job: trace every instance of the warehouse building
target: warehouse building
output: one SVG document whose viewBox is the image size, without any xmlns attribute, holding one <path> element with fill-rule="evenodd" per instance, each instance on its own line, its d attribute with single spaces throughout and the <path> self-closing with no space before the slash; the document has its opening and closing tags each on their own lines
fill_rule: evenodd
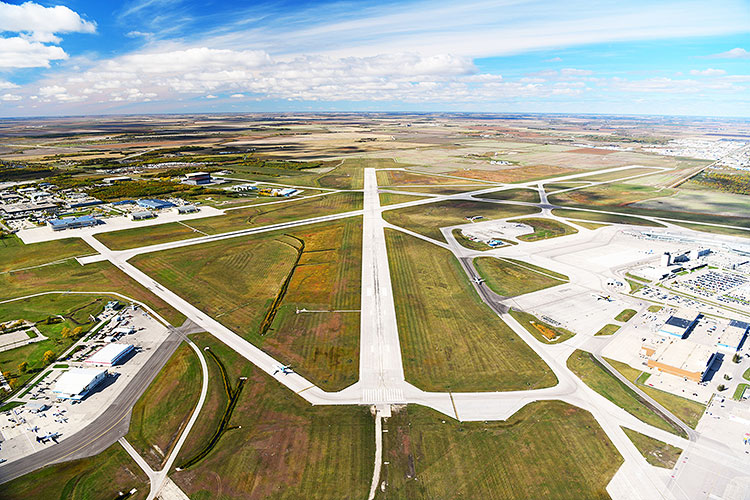
<svg viewBox="0 0 750 500">
<path fill-rule="evenodd" d="M 746 338 L 750 329 L 750 324 L 740 321 L 730 319 L 725 328 L 720 332 L 716 342 L 716 347 L 723 350 L 734 353 L 740 349 Z"/>
<path fill-rule="evenodd" d="M 195 172 L 186 174 L 182 182 L 186 184 L 198 185 L 211 184 L 212 182 L 211 174 L 206 172 Z"/>
<path fill-rule="evenodd" d="M 153 210 L 159 210 L 167 208 L 171 208 L 176 205 L 168 201 L 156 199 L 140 199 L 135 202 L 140 206 L 140 207 Z"/>
<path fill-rule="evenodd" d="M 107 369 L 85 368 L 73 368 L 62 374 L 58 380 L 52 392 L 56 394 L 59 399 L 64 399 L 81 400 L 107 377 Z"/>
<path fill-rule="evenodd" d="M 53 231 L 59 231 L 67 229 L 72 229 L 86 227 L 96 226 L 100 221 L 94 217 L 89 215 L 84 216 L 57 219 L 49 219 L 47 222 Z"/>
<path fill-rule="evenodd" d="M 110 343 L 98 350 L 83 363 L 100 366 L 113 366 L 117 364 L 121 361 L 134 350 L 134 346 L 129 344 Z"/>
<path fill-rule="evenodd" d="M 697 382 L 702 382 L 717 359 L 718 354 L 706 346 L 689 341 L 679 341 L 671 340 L 661 344 L 655 348 L 643 347 L 648 357 L 647 366 L 654 368 L 661 372 L 685 378 Z"/>
<path fill-rule="evenodd" d="M 692 312 L 694 313 L 682 314 L 680 316 L 672 315 L 658 331 L 659 334 L 670 337 L 676 337 L 682 339 L 686 338 L 695 327 L 700 319 L 701 314 Z"/>
<path fill-rule="evenodd" d="M 143 210 L 139 211 L 134 211 L 129 214 L 131 219 L 132 220 L 136 221 L 140 220 L 144 220 L 153 218 L 156 216 L 151 212 L 146 210 Z"/>
<path fill-rule="evenodd" d="M 174 208 L 175 213 L 180 214 L 186 214 L 195 213 L 199 211 L 198 207 L 194 205 L 181 205 L 183 206 L 178 206 Z"/>
</svg>

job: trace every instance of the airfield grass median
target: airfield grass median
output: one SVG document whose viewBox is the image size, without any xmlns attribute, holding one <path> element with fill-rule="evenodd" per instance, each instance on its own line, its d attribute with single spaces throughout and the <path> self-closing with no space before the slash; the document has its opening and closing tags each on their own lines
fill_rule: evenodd
<svg viewBox="0 0 750 500">
<path fill-rule="evenodd" d="M 139 500 L 147 498 L 149 491 L 149 482 L 145 474 L 126 452 L 119 443 L 115 443 L 100 454 L 86 458 L 48 466 L 1 485 L 0 497 L 7 500 L 66 499 L 115 499 L 120 492 L 127 492 L 136 487 L 137 491 L 129 500 Z"/>
<path fill-rule="evenodd" d="M 626 322 L 633 318 L 637 313 L 638 312 L 632 309 L 626 309 L 622 311 L 614 318 L 614 319 L 621 322 Z"/>
<path fill-rule="evenodd" d="M 433 186 L 398 186 L 388 187 L 389 190 L 415 192 L 438 195 L 449 195 L 469 192 L 482 189 L 487 185 L 469 185 L 465 186 L 461 185 L 451 184 L 444 186 L 437 185 Z"/>
<path fill-rule="evenodd" d="M 612 335 L 617 332 L 620 328 L 620 326 L 619 325 L 611 324 L 606 324 L 594 335 L 597 336 L 607 336 Z"/>
<path fill-rule="evenodd" d="M 514 188 L 512 189 L 506 189 L 480 195 L 477 198 L 482 198 L 500 200 L 518 201 L 532 203 L 539 203 L 540 201 L 539 193 L 536 189 L 526 188 Z"/>
<path fill-rule="evenodd" d="M 569 281 L 569 277 L 561 273 L 556 272 L 527 262 L 516 259 L 508 258 L 500 258 L 500 259 L 514 264 L 518 266 L 527 268 L 542 274 L 544 274 L 557 279 L 565 281 Z"/>
<path fill-rule="evenodd" d="M 161 470 L 163 464 L 191 415 L 200 395 L 202 379 L 200 364 L 196 355 L 187 343 L 182 343 L 133 407 L 127 440 L 154 470 Z"/>
<path fill-rule="evenodd" d="M 491 391 L 532 389 L 553 386 L 557 379 L 549 368 L 479 297 L 457 261 L 450 252 L 422 240 L 394 230 L 386 229 L 386 237 L 406 380 L 426 391 Z"/>
<path fill-rule="evenodd" d="M 506 205 L 476 201 L 456 200 L 447 200 L 429 204 L 384 211 L 383 216 L 387 222 L 413 231 L 441 242 L 446 242 L 438 228 L 467 223 L 466 217 L 480 216 L 487 220 L 509 218 L 538 213 L 539 209 L 535 207 L 516 205 Z"/>
<path fill-rule="evenodd" d="M 644 422 L 682 437 L 686 437 L 680 427 L 659 414 L 631 389 L 619 380 L 598 362 L 590 353 L 580 350 L 575 350 L 567 360 L 567 366 L 588 386 L 606 398 L 632 415 Z"/>
<path fill-rule="evenodd" d="M 518 240 L 530 242 L 574 234 L 578 232 L 578 230 L 568 225 L 552 219 L 536 218 L 526 218 L 524 219 L 512 220 L 508 222 L 528 224 L 534 229 L 533 233 L 516 236 Z"/>
<path fill-rule="evenodd" d="M 474 422 L 458 422 L 426 407 L 411 405 L 394 414 L 384 425 L 384 460 L 390 463 L 381 470 L 381 480 L 386 482 L 385 491 L 377 490 L 376 500 L 406 499 L 445 500 L 459 498 L 497 500 L 530 499 L 609 498 L 605 488 L 624 460 L 590 413 L 574 406 L 558 401 L 530 403 L 506 421 Z"/>
<path fill-rule="evenodd" d="M 122 250 L 188 239 L 204 235 L 182 224 L 174 222 L 151 226 L 146 226 L 96 234 L 94 237 L 109 248 L 115 250 Z M 191 221 L 187 221 L 184 223 L 189 225 Z"/>
<path fill-rule="evenodd" d="M 93 263 L 82 266 L 73 259 L 61 263 L 7 274 L 0 274 L 0 300 L 24 296 L 47 291 L 70 291 L 93 292 L 116 292 L 145 303 L 173 325 L 178 326 L 184 322 L 185 317 L 160 298 L 138 283 L 112 264 L 106 261 Z"/>
<path fill-rule="evenodd" d="M 475 241 L 470 239 L 463 235 L 462 230 L 457 228 L 452 231 L 453 236 L 459 244 L 469 249 L 479 251 L 485 251 L 490 250 L 493 248 L 481 241 Z"/>
<path fill-rule="evenodd" d="M 679 448 L 632 430 L 628 428 L 622 427 L 623 430 L 649 464 L 658 467 L 672 469 L 676 464 L 679 457 L 683 450 Z"/>
<path fill-rule="evenodd" d="M 394 193 L 382 192 L 379 193 L 380 201 L 380 205 L 385 206 L 424 199 L 427 197 L 398 193 Z"/>
<path fill-rule="evenodd" d="M 591 230 L 595 230 L 603 227 L 607 227 L 609 225 L 607 224 L 595 223 L 591 222 L 576 220 L 569 220 L 566 222 L 572 223 L 581 227 Z"/>
<path fill-rule="evenodd" d="M 635 369 L 624 363 L 611 359 L 605 358 L 608 363 L 629 380 L 634 383 L 649 396 L 690 427 L 695 429 L 706 408 L 703 404 L 642 384 L 643 379 L 641 377 L 648 374 L 639 370 Z"/>
<path fill-rule="evenodd" d="M 0 272 L 4 272 L 36 266 L 79 256 L 90 255 L 96 253 L 89 245 L 79 238 L 71 238 L 31 244 L 24 244 L 17 236 L 7 236 L 0 239 Z"/>
<path fill-rule="evenodd" d="M 233 388 L 242 376 L 248 379 L 238 399 L 227 428 L 207 456 L 185 470 L 176 472 L 170 476 L 189 497 L 197 499 L 223 498 L 318 499 L 365 498 L 369 488 L 374 457 L 374 422 L 367 408 L 354 406 L 312 406 L 207 333 L 190 336 L 200 348 L 208 347 L 223 363 Z M 195 425 L 177 459 L 177 465 L 192 457 L 205 446 L 220 423 L 227 401 L 220 371 L 217 364 L 209 360 L 209 389 L 206 401 Z"/>
<path fill-rule="evenodd" d="M 565 283 L 566 282 L 540 273 L 507 260 L 490 257 L 478 257 L 473 260 L 474 267 L 490 289 L 499 295 L 509 297 L 526 294 Z"/>
<path fill-rule="evenodd" d="M 348 219 L 178 248 L 136 256 L 131 262 L 156 280 L 235 332 L 286 364 L 290 363 L 303 375 L 327 390 L 340 390 L 358 379 L 359 307 L 361 271 L 361 217 Z M 304 241 L 304 249 L 299 256 L 300 241 Z"/>
<path fill-rule="evenodd" d="M 561 327 L 555 326 L 540 320 L 533 315 L 528 313 L 511 309 L 508 313 L 525 328 L 532 335 L 541 342 L 549 344 L 561 343 L 573 337 L 575 333 Z"/>
<path fill-rule="evenodd" d="M 569 209 L 553 209 L 552 214 L 559 217 L 573 219 L 572 222 L 577 223 L 577 219 L 581 219 L 585 221 L 590 221 L 610 223 L 656 227 L 663 227 L 663 225 L 646 219 L 624 215 L 596 212 L 592 212 L 581 210 Z"/>
<path fill-rule="evenodd" d="M 394 186 L 414 184 L 419 185 L 436 185 L 447 184 L 451 185 L 462 184 L 477 186 L 476 189 L 480 189 L 485 183 L 469 180 L 471 179 L 459 179 L 452 177 L 400 170 L 382 170 L 377 172 L 377 180 L 379 186 Z"/>
</svg>

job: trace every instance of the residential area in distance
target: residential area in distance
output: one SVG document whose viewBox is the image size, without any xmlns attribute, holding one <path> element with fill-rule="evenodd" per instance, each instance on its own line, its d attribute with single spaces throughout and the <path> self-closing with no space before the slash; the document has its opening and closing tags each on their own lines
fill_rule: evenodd
<svg viewBox="0 0 750 500">
<path fill-rule="evenodd" d="M 0 121 L 0 497 L 7 498 L 122 498 L 425 498 L 571 498 L 653 499 L 746 498 L 750 495 L 750 221 L 748 210 L 750 122 L 718 119 L 517 114 L 259 113 L 28 119 Z"/>
</svg>

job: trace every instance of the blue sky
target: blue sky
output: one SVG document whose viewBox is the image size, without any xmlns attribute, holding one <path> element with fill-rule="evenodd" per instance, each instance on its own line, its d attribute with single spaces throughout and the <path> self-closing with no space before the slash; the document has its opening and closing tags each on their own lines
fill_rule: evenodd
<svg viewBox="0 0 750 500">
<path fill-rule="evenodd" d="M 630 0 L 594 0 L 334 1 L 269 1 L 253 2 L 166 0 L 99 1 L 85 0 L 20 2 L 0 0 L 0 116 L 18 116 L 125 113 L 283 111 L 439 111 L 542 112 L 750 116 L 750 2 L 746 0 Z"/>
</svg>

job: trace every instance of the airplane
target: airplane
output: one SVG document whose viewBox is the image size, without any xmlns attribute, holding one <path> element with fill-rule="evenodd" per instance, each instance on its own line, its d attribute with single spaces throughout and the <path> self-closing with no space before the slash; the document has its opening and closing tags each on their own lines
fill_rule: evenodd
<svg viewBox="0 0 750 500">
<path fill-rule="evenodd" d="M 53 433 L 48 433 L 47 435 L 43 436 L 37 436 L 37 441 L 44 443 L 45 443 L 49 440 L 51 440 L 56 443 L 57 443 L 57 438 L 61 435 L 58 431 Z"/>
<path fill-rule="evenodd" d="M 613 302 L 613 300 L 610 295 L 605 296 L 603 295 L 598 295 L 597 301 L 598 300 L 605 300 L 608 302 Z"/>
<path fill-rule="evenodd" d="M 483 278 L 476 276 L 472 278 L 472 281 L 477 284 L 480 284 L 484 282 L 485 281 Z"/>
<path fill-rule="evenodd" d="M 27 429 L 29 431 L 36 433 L 39 429 L 38 425 Z"/>
<path fill-rule="evenodd" d="M 273 374 L 274 375 L 275 375 L 280 372 L 281 373 L 285 375 L 292 373 L 293 373 L 293 368 L 289 365 L 278 365 L 275 370 Z"/>
</svg>

